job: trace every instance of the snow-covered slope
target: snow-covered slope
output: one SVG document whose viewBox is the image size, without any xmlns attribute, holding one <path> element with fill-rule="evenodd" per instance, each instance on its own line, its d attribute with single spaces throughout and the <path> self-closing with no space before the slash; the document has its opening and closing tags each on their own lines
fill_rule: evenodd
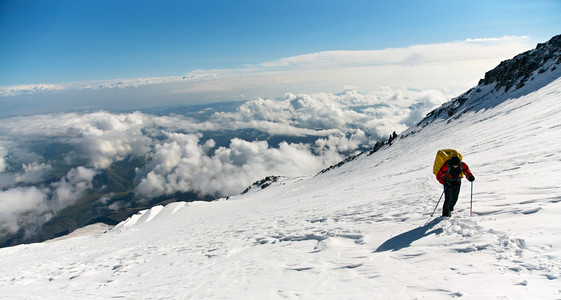
<svg viewBox="0 0 561 300">
<path fill-rule="evenodd" d="M 292 298 L 315 299 L 444 299 L 455 297 L 466 299 L 561 299 L 561 149 L 561 77 L 532 92 L 485 107 L 467 109 L 452 119 L 434 118 L 372 155 L 363 155 L 339 167 L 313 177 L 278 180 L 263 190 L 251 190 L 246 194 L 213 202 L 175 203 L 163 207 L 158 206 L 134 216 L 105 233 L 89 234 L 48 243 L 24 245 L 0 249 L 0 298 L 73 299 L 123 298 L 136 299 L 170 298 L 179 299 L 273 299 Z M 452 219 L 430 218 L 442 190 L 432 174 L 432 164 L 436 151 L 442 148 L 454 148 L 460 151 L 476 178 L 473 187 L 473 216 L 469 217 L 471 188 L 465 181 Z M 435 216 L 439 215 L 441 202 Z"/>
</svg>

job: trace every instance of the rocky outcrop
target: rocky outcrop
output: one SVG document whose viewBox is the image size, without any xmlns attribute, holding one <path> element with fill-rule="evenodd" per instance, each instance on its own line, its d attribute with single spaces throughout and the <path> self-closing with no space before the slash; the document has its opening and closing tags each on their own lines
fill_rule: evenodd
<svg viewBox="0 0 561 300">
<path fill-rule="evenodd" d="M 556 68 L 561 62 L 561 35 L 553 37 L 549 42 L 538 44 L 536 49 L 528 51 L 518 55 L 511 59 L 502 62 L 496 67 L 486 73 L 484 78 L 480 80 L 479 85 L 488 85 L 496 83 L 495 88 L 498 92 L 502 87 L 507 93 L 513 86 L 516 89 L 523 87 L 537 69 L 539 73 L 544 73 L 550 68 Z M 554 64 L 547 64 L 548 61 L 554 61 Z"/>
<path fill-rule="evenodd" d="M 457 118 L 467 111 L 483 109 L 497 105 L 506 100 L 524 95 L 540 88 L 548 84 L 561 76 L 561 35 L 557 35 L 545 43 L 539 43 L 535 49 L 520 54 L 511 59 L 503 61 L 496 67 L 485 74 L 484 78 L 479 81 L 478 85 L 459 96 L 445 103 L 438 108 L 428 113 L 425 118 L 416 125 L 421 128 L 438 119 L 448 119 L 449 122 Z"/>
</svg>

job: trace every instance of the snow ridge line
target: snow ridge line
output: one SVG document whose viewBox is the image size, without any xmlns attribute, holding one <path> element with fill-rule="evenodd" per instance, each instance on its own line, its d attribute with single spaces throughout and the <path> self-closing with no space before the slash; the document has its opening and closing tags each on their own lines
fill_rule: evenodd
<svg viewBox="0 0 561 300">
<path fill-rule="evenodd" d="M 176 202 L 166 205 L 165 207 L 161 205 L 155 206 L 149 209 L 143 210 L 125 220 L 114 227 L 111 231 L 118 231 L 125 228 L 129 228 L 141 224 L 148 223 L 152 221 L 159 216 L 172 215 L 176 213 L 188 204 L 185 202 Z"/>
</svg>

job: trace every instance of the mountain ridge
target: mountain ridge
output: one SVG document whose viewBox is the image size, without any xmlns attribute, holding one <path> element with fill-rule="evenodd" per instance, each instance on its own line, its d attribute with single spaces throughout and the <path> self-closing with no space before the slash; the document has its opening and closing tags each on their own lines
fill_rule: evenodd
<svg viewBox="0 0 561 300">
<path fill-rule="evenodd" d="M 484 78 L 479 81 L 478 85 L 445 103 L 440 107 L 428 113 L 421 121 L 417 123 L 417 127 L 423 127 L 437 119 L 448 118 L 456 118 L 465 112 L 474 109 L 484 109 L 497 105 L 503 101 L 521 96 L 545 86 L 561 76 L 561 35 L 557 35 L 547 42 L 538 44 L 535 49 L 527 51 L 507 60 L 503 61 L 493 69 L 485 73 Z M 486 99 L 485 103 L 480 102 Z"/>
</svg>

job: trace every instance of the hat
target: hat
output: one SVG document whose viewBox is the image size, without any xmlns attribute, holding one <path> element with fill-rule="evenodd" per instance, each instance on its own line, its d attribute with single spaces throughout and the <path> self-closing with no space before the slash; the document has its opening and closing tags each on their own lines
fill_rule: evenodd
<svg viewBox="0 0 561 300">
<path fill-rule="evenodd" d="M 451 158 L 450 161 L 451 165 L 460 165 L 461 161 L 459 157 L 457 156 L 455 156 Z"/>
</svg>

